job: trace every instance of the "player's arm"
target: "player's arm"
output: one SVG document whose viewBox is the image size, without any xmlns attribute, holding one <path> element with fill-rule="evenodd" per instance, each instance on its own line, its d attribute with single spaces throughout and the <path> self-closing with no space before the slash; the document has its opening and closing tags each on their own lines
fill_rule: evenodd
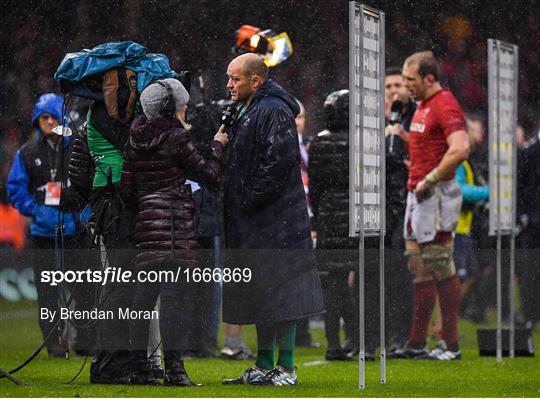
<svg viewBox="0 0 540 399">
<path fill-rule="evenodd" d="M 469 146 L 469 141 L 467 132 L 463 130 L 452 132 L 447 138 L 447 143 L 449 147 L 443 158 L 437 167 L 434 170 L 442 180 L 443 179 L 456 170 L 461 163 L 468 158 L 470 149 Z"/>
<path fill-rule="evenodd" d="M 451 133 L 447 136 L 447 143 L 449 148 L 438 165 L 421 181 L 417 185 L 415 190 L 418 201 L 422 201 L 428 195 L 430 186 L 431 187 L 452 173 L 462 162 L 468 158 L 470 148 L 469 147 L 469 141 L 467 132 L 464 130 L 459 130 Z"/>
</svg>

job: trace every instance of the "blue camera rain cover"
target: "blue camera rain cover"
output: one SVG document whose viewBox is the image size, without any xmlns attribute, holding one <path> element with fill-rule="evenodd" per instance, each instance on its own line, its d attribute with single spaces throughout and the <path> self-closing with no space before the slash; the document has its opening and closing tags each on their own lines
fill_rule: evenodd
<svg viewBox="0 0 540 399">
<path fill-rule="evenodd" d="M 127 68 L 137 73 L 137 89 L 140 94 L 153 80 L 168 78 L 173 78 L 178 75 L 170 68 L 168 58 L 163 54 L 153 53 L 149 53 L 145 47 L 133 41 L 126 41 L 122 42 L 117 42 L 105 43 L 91 49 L 85 49 L 78 52 L 66 54 L 53 78 L 60 83 L 69 83 L 79 82 L 92 75 L 101 73 L 112 68 L 121 67 Z"/>
</svg>

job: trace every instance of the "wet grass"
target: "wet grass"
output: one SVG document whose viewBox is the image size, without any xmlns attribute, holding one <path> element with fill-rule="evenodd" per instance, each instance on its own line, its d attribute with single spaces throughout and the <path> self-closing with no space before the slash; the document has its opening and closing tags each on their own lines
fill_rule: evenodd
<svg viewBox="0 0 540 399">
<path fill-rule="evenodd" d="M 540 397 L 540 357 L 507 359 L 500 363 L 491 357 L 480 357 L 476 348 L 476 326 L 462 319 L 460 323 L 461 345 L 463 352 L 463 360 L 455 362 L 444 362 L 393 360 L 387 361 L 387 382 L 384 386 L 379 383 L 379 362 L 368 362 L 366 368 L 366 390 L 358 390 L 358 362 L 324 362 L 324 347 L 318 349 L 302 348 L 297 350 L 296 362 L 298 366 L 300 386 L 282 388 L 242 386 L 238 387 L 222 386 L 221 379 L 238 375 L 252 363 L 245 361 L 226 361 L 219 359 L 186 361 L 186 367 L 193 380 L 204 384 L 200 388 L 185 388 L 89 385 L 88 362 L 80 377 L 73 384 L 65 385 L 77 372 L 85 358 L 73 357 L 69 359 L 50 359 L 43 353 L 16 375 L 25 385 L 17 386 L 5 379 L 0 380 L 0 396 L 9 397 L 270 397 L 477 397 Z M 0 366 L 8 370 L 20 364 L 41 343 L 35 302 L 22 302 L 15 304 L 0 302 Z M 255 345 L 255 335 L 253 327 L 246 327 L 245 340 L 253 349 Z M 311 332 L 317 341 L 325 343 L 322 329 L 315 329 Z M 535 332 L 535 343 L 538 348 L 540 332 L 538 328 Z M 493 325 L 493 314 L 489 319 Z"/>
</svg>

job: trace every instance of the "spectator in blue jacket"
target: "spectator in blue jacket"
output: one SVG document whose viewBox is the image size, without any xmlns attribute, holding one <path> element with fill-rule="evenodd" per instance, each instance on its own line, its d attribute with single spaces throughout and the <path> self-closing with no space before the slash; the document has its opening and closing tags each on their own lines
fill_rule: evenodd
<svg viewBox="0 0 540 399">
<path fill-rule="evenodd" d="M 81 200 L 70 185 L 67 172 L 71 147 L 70 136 L 63 139 L 52 131 L 62 122 L 63 96 L 51 93 L 41 95 L 35 106 L 32 115 L 32 123 L 36 129 L 36 135 L 21 147 L 17 152 L 9 174 L 7 185 L 9 200 L 18 211 L 32 220 L 29 241 L 29 253 L 33 268 L 40 309 L 44 308 L 51 312 L 56 311 L 51 318 L 42 317 L 40 312 L 39 324 L 50 356 L 64 356 L 68 346 L 53 330 L 59 317 L 58 288 L 41 281 L 42 271 L 55 270 L 62 265 L 56 265 L 55 247 L 63 244 L 64 252 L 63 271 L 77 267 L 85 269 L 79 249 L 87 248 L 88 236 L 81 227 L 88 220 L 89 210 L 81 211 Z M 88 309 L 92 306 L 94 298 L 94 288 L 86 284 L 80 284 L 71 291 L 78 309 Z M 95 338 L 92 328 L 77 330 L 76 352 L 84 353 L 91 349 Z M 63 238 L 58 225 L 59 220 L 63 222 Z"/>
</svg>

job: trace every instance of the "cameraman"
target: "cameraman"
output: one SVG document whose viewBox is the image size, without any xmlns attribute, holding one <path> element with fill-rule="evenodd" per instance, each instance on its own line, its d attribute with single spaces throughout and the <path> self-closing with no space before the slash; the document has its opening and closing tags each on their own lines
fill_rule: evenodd
<svg viewBox="0 0 540 399">
<path fill-rule="evenodd" d="M 323 269 L 320 273 L 326 311 L 325 317 L 325 333 L 328 347 L 325 356 L 327 360 L 353 360 L 349 350 L 356 351 L 356 346 L 345 349 L 341 346 L 339 334 L 341 317 L 345 322 L 345 326 L 349 330 L 347 335 L 353 342 L 357 342 L 358 332 L 358 323 L 353 296 L 348 281 L 349 274 L 354 268 L 352 259 L 358 256 L 354 255 L 341 262 L 335 260 L 333 254 L 338 250 L 348 250 L 347 255 L 358 249 L 358 239 L 348 237 L 349 178 L 348 165 L 349 139 L 349 90 L 339 90 L 329 94 L 324 101 L 324 109 L 326 129 L 318 133 L 309 150 L 310 165 L 308 170 L 309 176 L 309 190 L 313 212 L 312 229 L 317 238 L 317 250 L 315 251 L 318 269 Z"/>
<path fill-rule="evenodd" d="M 132 270 L 134 261 L 133 228 L 133 212 L 126 210 L 120 196 L 119 186 L 124 157 L 123 153 L 129 134 L 129 121 L 124 123 L 110 116 L 104 100 L 96 100 L 91 105 L 87 115 L 86 136 L 88 149 L 92 157 L 95 168 L 89 200 L 95 222 L 96 235 L 101 237 L 106 251 L 107 266 Z M 129 327 L 127 321 L 114 319 L 100 321 L 98 325 L 97 351 L 90 368 L 90 383 L 111 384 L 128 383 L 131 366 L 129 347 Z M 109 282 L 104 286 L 101 296 L 101 310 L 117 312 L 119 308 L 131 307 L 134 289 L 132 283 Z M 127 86 L 119 85 L 117 104 L 119 110 L 126 110 L 130 90 Z M 73 175 L 77 170 L 77 164 L 72 162 Z M 124 73 L 119 69 L 118 74 Z"/>
</svg>

